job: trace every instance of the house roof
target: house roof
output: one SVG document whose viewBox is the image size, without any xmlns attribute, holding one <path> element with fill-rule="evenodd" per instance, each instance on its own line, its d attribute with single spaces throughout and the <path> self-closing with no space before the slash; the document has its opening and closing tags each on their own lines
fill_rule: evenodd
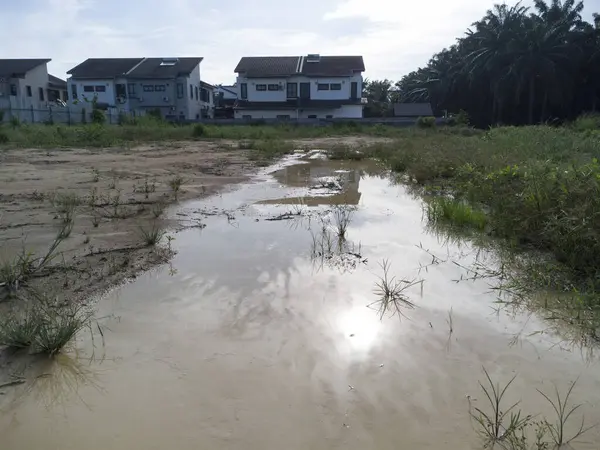
<svg viewBox="0 0 600 450">
<path fill-rule="evenodd" d="M 171 58 L 176 63 L 167 65 L 163 65 L 164 58 L 145 58 L 143 61 L 127 74 L 128 78 L 143 78 L 147 79 L 164 78 L 174 78 L 181 75 L 187 75 L 191 73 L 198 64 L 200 64 L 203 59 L 202 57 L 183 57 L 181 58 Z"/>
<path fill-rule="evenodd" d="M 244 73 L 249 77 L 259 77 L 263 76 L 267 77 L 276 76 L 288 76 L 296 73 L 299 63 L 299 56 L 266 56 L 264 57 L 242 57 L 235 69 L 234 72 L 239 73 Z"/>
<path fill-rule="evenodd" d="M 318 62 L 308 62 L 307 58 L 303 57 L 303 61 L 301 67 L 301 72 L 303 75 L 312 76 L 322 75 L 329 76 L 347 76 L 352 74 L 355 72 L 363 72 L 365 69 L 363 58 L 362 56 L 320 56 L 320 57 Z"/>
<path fill-rule="evenodd" d="M 394 106 L 394 116 L 399 117 L 416 117 L 433 116 L 433 112 L 430 103 L 395 103 Z"/>
<path fill-rule="evenodd" d="M 215 89 L 225 91 L 233 95 L 237 96 L 236 86 L 232 85 L 219 85 L 215 86 Z"/>
<path fill-rule="evenodd" d="M 203 87 L 209 89 L 214 89 L 215 87 L 215 86 L 201 80 L 200 83 L 202 88 Z"/>
<path fill-rule="evenodd" d="M 24 76 L 27 72 L 35 68 L 40 65 L 45 64 L 51 61 L 51 59 L 0 59 L 0 77 L 20 77 Z"/>
<path fill-rule="evenodd" d="M 74 78 L 91 78 L 95 79 L 104 78 L 113 78 L 124 75 L 143 60 L 143 58 L 90 58 L 66 72 Z"/>
<path fill-rule="evenodd" d="M 304 56 L 270 56 L 266 57 L 242 57 L 235 69 L 235 73 L 244 73 L 249 77 L 270 77 L 298 75 L 315 76 L 345 76 L 350 75 L 355 72 L 361 72 L 365 70 L 364 62 L 362 56 L 319 56 L 317 61 L 310 63 L 308 58 Z"/>
<path fill-rule="evenodd" d="M 48 84 L 53 87 L 56 87 L 66 89 L 67 87 L 67 82 L 57 77 L 50 74 L 48 76 L 49 80 Z"/>
</svg>

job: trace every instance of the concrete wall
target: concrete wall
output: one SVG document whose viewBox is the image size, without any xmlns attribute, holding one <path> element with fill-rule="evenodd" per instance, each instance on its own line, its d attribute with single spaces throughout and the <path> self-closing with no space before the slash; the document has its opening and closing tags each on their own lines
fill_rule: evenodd
<svg viewBox="0 0 600 450">
<path fill-rule="evenodd" d="M 48 101 L 48 74 L 46 65 L 44 64 L 38 66 L 26 73 L 24 78 L 10 78 L 3 83 L 2 96 L 3 102 L 13 108 L 31 108 L 38 109 L 47 107 Z M 11 95 L 10 85 L 16 86 L 16 95 Z M 27 96 L 27 89 L 28 85 L 31 89 L 31 96 Z M 40 87 L 43 92 L 43 101 L 40 97 Z"/>
<path fill-rule="evenodd" d="M 237 77 L 237 88 L 238 98 L 242 100 L 241 91 L 241 84 L 246 82 L 248 95 L 247 100 L 250 101 L 286 101 L 286 78 L 253 78 Z M 275 91 L 268 91 L 268 84 L 278 85 L 279 90 Z M 267 85 L 267 91 L 256 91 L 256 85 Z"/>
<path fill-rule="evenodd" d="M 185 93 L 184 98 L 187 98 L 188 112 L 188 119 L 195 119 L 201 117 L 200 87 L 201 74 L 200 71 L 200 65 L 198 65 L 190 74 L 187 78 L 187 84 Z M 194 95 L 192 100 L 190 94 L 190 85 L 193 86 Z M 198 95 L 196 98 L 196 88 L 198 91 Z"/>
<path fill-rule="evenodd" d="M 75 99 L 72 96 L 72 87 L 74 84 L 77 88 L 77 99 L 80 103 L 85 101 L 92 102 L 95 96 L 99 103 L 105 103 L 111 105 L 115 105 L 116 102 L 115 97 L 115 83 L 113 79 L 95 79 L 75 80 L 71 77 L 67 81 L 69 96 L 69 103 L 73 103 Z M 105 90 L 104 92 L 96 92 L 96 86 L 103 86 Z M 85 92 L 85 86 L 94 88 L 94 92 Z"/>
<path fill-rule="evenodd" d="M 236 110 L 234 117 L 237 119 L 243 119 L 245 115 L 253 119 L 275 119 L 279 116 L 288 115 L 290 119 L 307 119 L 312 118 L 316 119 L 337 118 L 362 118 L 362 105 L 344 105 L 339 108 L 329 109 L 290 109 L 240 110 Z"/>
</svg>

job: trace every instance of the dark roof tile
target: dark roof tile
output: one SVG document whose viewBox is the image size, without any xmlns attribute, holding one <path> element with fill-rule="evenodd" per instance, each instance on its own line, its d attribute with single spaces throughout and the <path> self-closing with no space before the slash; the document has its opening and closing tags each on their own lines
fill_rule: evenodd
<svg viewBox="0 0 600 450">
<path fill-rule="evenodd" d="M 71 74 L 73 78 L 92 78 L 96 79 L 101 78 L 114 78 L 120 76 L 122 76 L 143 60 L 143 58 L 90 58 L 68 71 L 67 74 Z"/>
<path fill-rule="evenodd" d="M 266 57 L 242 57 L 235 69 L 234 72 L 239 73 L 244 73 L 249 77 L 261 77 L 284 76 L 288 76 L 296 73 L 299 60 L 299 56 L 280 56 L 274 57 L 268 56 Z"/>
<path fill-rule="evenodd" d="M 355 72 L 361 72 L 365 70 L 364 62 L 362 56 L 320 56 L 319 61 L 317 62 L 308 62 L 307 58 L 304 56 L 301 70 L 301 74 L 309 76 L 317 76 L 321 75 L 326 76 L 347 76 L 351 75 Z"/>
<path fill-rule="evenodd" d="M 51 61 L 51 59 L 0 59 L 0 77 L 20 77 L 24 76 L 27 72 L 35 68 L 40 65 L 45 64 Z"/>
<path fill-rule="evenodd" d="M 161 65 L 165 59 L 161 58 L 147 58 L 133 70 L 128 74 L 128 78 L 143 78 L 147 79 L 174 78 L 181 75 L 187 75 L 191 73 L 198 64 L 200 64 L 203 59 L 202 57 L 184 57 L 180 58 L 171 58 L 177 61 L 174 65 Z"/>
<path fill-rule="evenodd" d="M 49 79 L 49 85 L 57 87 L 61 87 L 66 89 L 67 85 L 67 82 L 57 77 L 50 74 L 48 75 Z"/>
</svg>

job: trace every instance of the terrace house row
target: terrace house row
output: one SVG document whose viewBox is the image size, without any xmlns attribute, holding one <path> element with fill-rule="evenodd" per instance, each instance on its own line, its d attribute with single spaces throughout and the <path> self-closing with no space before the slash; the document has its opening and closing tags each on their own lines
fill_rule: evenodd
<svg viewBox="0 0 600 450">
<path fill-rule="evenodd" d="M 363 105 L 361 97 L 363 80 L 362 73 L 365 69 L 362 56 L 321 56 L 317 54 L 310 54 L 306 56 L 247 57 L 242 57 L 235 69 L 237 76 L 236 84 L 238 99 L 235 108 L 235 119 L 298 119 L 361 118 L 363 114 Z"/>
<path fill-rule="evenodd" d="M 99 106 L 105 108 L 114 108 L 124 111 L 158 111 L 163 118 L 173 120 L 194 120 L 213 116 L 213 86 L 201 81 L 200 67 L 203 57 L 161 58 L 139 58 L 90 58 L 67 72 L 70 76 L 67 81 L 71 102 L 96 101 Z"/>
</svg>

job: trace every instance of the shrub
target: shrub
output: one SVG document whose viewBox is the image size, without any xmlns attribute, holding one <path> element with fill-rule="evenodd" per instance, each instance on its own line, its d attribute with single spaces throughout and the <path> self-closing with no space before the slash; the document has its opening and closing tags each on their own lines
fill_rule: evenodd
<svg viewBox="0 0 600 450">
<path fill-rule="evenodd" d="M 194 125 L 192 132 L 193 137 L 201 137 L 205 135 L 206 133 L 206 129 L 204 125 L 200 123 Z"/>
<path fill-rule="evenodd" d="M 3 122 L 4 118 L 5 112 L 4 110 L 0 110 L 0 125 Z"/>
<path fill-rule="evenodd" d="M 20 119 L 16 116 L 12 116 L 10 120 L 10 123 L 13 128 L 17 128 L 18 127 L 22 124 L 21 123 Z"/>
<path fill-rule="evenodd" d="M 91 118 L 92 123 L 99 124 L 104 124 L 106 121 L 106 117 L 104 113 L 100 110 L 96 108 L 92 109 Z"/>
<path fill-rule="evenodd" d="M 9 138 L 7 134 L 5 132 L 1 131 L 0 132 L 0 144 L 5 144 L 9 142 Z"/>
<path fill-rule="evenodd" d="M 573 124 L 573 128 L 577 131 L 587 131 L 596 130 L 600 129 L 600 114 L 585 114 L 578 117 Z"/>
<path fill-rule="evenodd" d="M 418 118 L 416 123 L 417 127 L 422 128 L 431 128 L 435 127 L 436 123 L 436 121 L 435 117 L 429 116 L 427 117 L 420 117 Z"/>
<path fill-rule="evenodd" d="M 162 115 L 160 109 L 156 108 L 148 111 L 147 110 L 147 115 L 157 120 L 162 121 Z"/>
</svg>

